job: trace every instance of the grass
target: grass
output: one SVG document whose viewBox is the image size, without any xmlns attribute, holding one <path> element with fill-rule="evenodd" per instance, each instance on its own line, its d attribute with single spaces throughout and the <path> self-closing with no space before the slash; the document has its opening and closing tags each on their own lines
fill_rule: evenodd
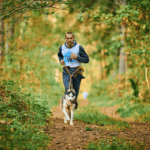
<svg viewBox="0 0 150 150">
<path fill-rule="evenodd" d="M 92 128 L 88 127 L 87 128 L 86 126 L 85 131 L 92 131 Z"/>
<path fill-rule="evenodd" d="M 117 90 L 114 91 L 114 89 L 112 90 L 110 85 L 114 84 L 117 81 L 115 80 L 110 76 L 107 80 L 97 81 L 93 83 L 91 90 L 89 94 L 88 99 L 90 100 L 90 104 L 93 106 L 100 107 L 104 107 L 102 106 L 108 107 L 122 104 L 124 102 L 120 99 L 117 99 L 115 95 L 117 95 Z M 109 93 L 114 93 L 112 94 Z"/>
<path fill-rule="evenodd" d="M 136 99 L 133 97 L 128 97 L 124 99 L 124 103 L 125 104 L 121 105 L 122 106 L 118 108 L 117 111 L 122 118 L 132 117 L 136 120 L 138 121 L 139 120 L 143 122 L 150 122 L 150 116 L 149 118 L 150 109 L 150 105 L 147 103 L 141 102 L 137 97 Z"/>
<path fill-rule="evenodd" d="M 86 123 L 89 124 L 95 124 L 100 126 L 111 125 L 118 127 L 116 128 L 124 129 L 129 127 L 129 124 L 127 122 L 123 121 L 119 121 L 111 118 L 106 115 L 105 115 L 100 112 L 101 111 L 95 108 L 97 107 L 89 107 L 91 108 L 86 107 L 85 109 L 85 106 L 83 111 L 83 109 L 81 110 L 80 108 L 80 112 L 78 111 L 75 116 L 75 119 L 77 119 L 81 120 Z"/>
<path fill-rule="evenodd" d="M 123 140 L 125 139 L 119 139 L 115 137 L 109 137 L 111 136 L 107 137 L 106 136 L 105 140 L 101 139 L 98 140 L 100 141 L 96 143 L 92 143 L 92 141 L 87 147 L 88 150 L 139 150 L 143 149 L 145 145 L 142 143 L 137 143 L 135 144 L 130 141 L 125 140 L 127 141 Z"/>
<path fill-rule="evenodd" d="M 139 97 L 136 97 L 132 94 L 124 94 L 122 95 L 124 96 L 120 97 L 115 96 L 117 92 L 117 89 L 111 89 L 110 85 L 116 84 L 117 81 L 110 76 L 107 80 L 105 80 L 98 82 L 98 81 L 93 84 L 91 89 L 92 89 L 88 97 L 88 98 L 90 101 L 90 105 L 96 107 L 107 107 L 119 105 L 121 106 L 117 109 L 117 113 L 123 118 L 128 118 L 128 117 L 132 118 L 137 121 L 142 122 L 150 122 L 150 116 L 149 118 L 150 110 L 150 105 L 148 100 L 140 100 Z M 123 93 L 128 93 L 124 90 L 120 91 Z M 115 94 L 110 94 L 113 93 Z"/>
</svg>

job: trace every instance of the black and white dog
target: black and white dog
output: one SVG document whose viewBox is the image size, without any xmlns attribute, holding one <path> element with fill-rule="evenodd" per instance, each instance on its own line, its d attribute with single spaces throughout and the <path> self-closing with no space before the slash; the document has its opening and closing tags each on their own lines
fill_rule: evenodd
<svg viewBox="0 0 150 150">
<path fill-rule="evenodd" d="M 61 107 L 64 114 L 64 123 L 67 123 L 67 120 L 70 120 L 70 125 L 73 125 L 73 121 L 74 113 L 75 105 L 74 103 L 76 96 L 75 90 L 72 88 L 70 89 L 68 89 L 66 93 L 66 95 L 65 93 L 63 97 L 62 95 L 62 100 L 60 106 Z"/>
</svg>

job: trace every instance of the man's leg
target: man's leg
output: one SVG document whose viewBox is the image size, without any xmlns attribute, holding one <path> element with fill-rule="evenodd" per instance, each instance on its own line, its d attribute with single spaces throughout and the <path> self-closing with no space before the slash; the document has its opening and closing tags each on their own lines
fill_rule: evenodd
<svg viewBox="0 0 150 150">
<path fill-rule="evenodd" d="M 75 109 L 79 108 L 78 107 L 77 97 L 78 97 L 80 87 L 81 79 L 78 75 L 74 80 L 73 78 L 73 88 L 75 89 L 76 95 L 75 105 Z"/>
<path fill-rule="evenodd" d="M 65 87 L 65 94 L 68 88 L 69 88 L 70 78 L 69 74 L 64 74 L 63 77 L 63 83 Z"/>
</svg>

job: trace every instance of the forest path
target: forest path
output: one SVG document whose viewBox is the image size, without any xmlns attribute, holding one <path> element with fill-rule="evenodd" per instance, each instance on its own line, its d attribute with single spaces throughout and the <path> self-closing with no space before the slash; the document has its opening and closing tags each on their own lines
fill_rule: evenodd
<svg viewBox="0 0 150 150">
<path fill-rule="evenodd" d="M 110 117 L 121 121 L 125 121 L 129 123 L 135 122 L 133 118 L 132 117 L 130 118 L 121 118 L 119 114 L 117 112 L 117 108 L 120 106 L 118 105 L 114 106 L 108 107 L 101 107 L 99 108 L 102 113 Z"/>
<path fill-rule="evenodd" d="M 74 124 L 73 126 L 69 125 L 69 121 L 67 124 L 64 123 L 62 118 L 63 116 L 62 111 L 59 106 L 55 106 L 52 110 L 53 115 L 50 120 L 51 124 L 51 125 L 46 127 L 46 132 L 53 137 L 51 143 L 51 145 L 48 145 L 48 149 L 51 150 L 82 150 L 87 149 L 87 147 L 88 143 L 93 142 L 97 142 L 106 139 L 108 137 L 113 135 L 119 138 L 125 138 L 129 140 L 133 143 L 143 142 L 147 145 L 145 149 L 148 150 L 150 149 L 150 123 L 141 123 L 131 122 L 129 123 L 131 127 L 130 129 L 122 130 L 118 130 L 111 128 L 109 129 L 104 126 L 90 125 L 88 125 L 81 121 L 77 120 L 74 119 Z M 111 117 L 120 119 L 120 118 L 116 113 L 116 106 L 114 107 L 104 107 L 100 108 L 101 111 Z M 84 106 L 89 104 L 88 100 L 81 101 L 79 106 L 80 107 Z M 90 131 L 85 130 L 88 128 L 93 129 Z"/>
</svg>

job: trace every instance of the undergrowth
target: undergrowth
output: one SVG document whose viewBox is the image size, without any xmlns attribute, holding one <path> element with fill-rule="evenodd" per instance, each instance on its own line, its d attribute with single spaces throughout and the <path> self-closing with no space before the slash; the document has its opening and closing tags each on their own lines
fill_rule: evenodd
<svg viewBox="0 0 150 150">
<path fill-rule="evenodd" d="M 133 117 L 135 120 L 143 122 L 150 122 L 150 116 L 149 118 L 150 109 L 150 105 L 147 103 L 145 103 L 138 98 L 136 98 L 133 96 L 126 96 L 128 97 L 124 97 L 124 102 L 117 110 L 117 111 L 122 118 Z"/>
<path fill-rule="evenodd" d="M 118 114 L 123 118 L 126 118 L 131 117 L 135 120 L 141 122 L 150 122 L 150 118 L 149 116 L 150 112 L 150 108 L 149 99 L 144 100 L 146 99 L 141 100 L 137 95 L 135 97 L 135 91 L 132 92 L 134 93 L 127 93 L 126 89 L 121 91 L 122 95 L 123 96 L 119 97 L 117 95 L 117 87 L 116 89 L 112 89 L 113 86 L 109 86 L 117 83 L 116 79 L 112 79 L 110 76 L 107 80 L 99 81 L 101 82 L 96 82 L 93 84 L 91 89 L 92 89 L 88 97 L 88 98 L 90 101 L 90 105 L 96 107 L 108 107 L 117 105 L 120 106 L 117 110 Z"/>
<path fill-rule="evenodd" d="M 64 43 L 64 33 L 61 33 L 54 28 L 53 23 L 49 19 L 42 16 L 37 12 L 32 14 L 32 17 L 29 18 L 27 24 L 24 24 L 24 26 L 28 26 L 22 35 L 19 30 L 23 30 L 22 25 L 18 24 L 16 26 L 16 37 L 21 37 L 14 40 L 14 51 L 9 49 L 8 50 L 10 55 L 6 55 L 5 60 L 2 65 L 4 69 L 4 74 L 3 78 L 7 80 L 7 79 L 11 79 L 16 82 L 20 85 L 21 91 L 27 91 L 31 93 L 36 96 L 37 95 L 39 96 L 39 100 L 41 104 L 45 101 L 47 102 L 50 110 L 51 110 L 53 106 L 58 106 L 58 101 L 64 93 L 63 82 L 59 83 L 61 77 L 62 67 L 57 61 L 58 57 L 57 54 L 59 50 L 59 46 Z M 62 17 L 56 16 L 60 18 Z M 56 24 L 56 28 L 58 27 Z"/>
<path fill-rule="evenodd" d="M 113 125 L 117 127 L 117 128 L 124 129 L 129 127 L 129 124 L 127 122 L 123 121 L 119 121 L 109 117 L 108 116 L 101 113 L 100 110 L 96 109 L 96 107 L 85 108 L 84 106 L 84 110 L 81 110 L 81 112 L 77 112 L 76 116 L 75 114 L 75 119 L 78 119 L 83 121 L 88 124 L 95 124 L 101 126 L 109 125 Z"/>
<path fill-rule="evenodd" d="M 25 149 L 32 150 L 41 148 L 45 149 L 47 144 L 50 140 L 50 137 L 44 133 L 44 130 L 40 128 L 42 126 L 44 127 L 49 116 L 50 112 L 46 102 L 43 102 L 43 104 L 39 104 L 38 99 L 38 97 L 34 97 L 29 93 L 23 93 L 21 92 L 19 87 L 17 84 L 10 80 L 3 80 L 0 87 L 0 127 L 1 125 L 0 136 L 1 141 L 0 145 L 0 149 L 17 149 L 17 150 L 21 149 Z"/>
<path fill-rule="evenodd" d="M 90 103 L 92 106 L 101 107 L 105 106 L 106 107 L 118 105 L 122 103 L 122 100 L 118 100 L 116 97 L 117 93 L 116 95 L 117 90 L 112 89 L 115 91 L 111 92 L 111 90 L 112 86 L 109 86 L 116 82 L 116 80 L 115 80 L 110 77 L 108 80 L 95 81 L 92 85 L 91 91 L 90 92 L 88 98 L 90 101 Z"/>
<path fill-rule="evenodd" d="M 138 143 L 134 144 L 130 141 L 125 140 L 127 141 L 123 140 L 125 139 L 118 139 L 115 137 L 106 137 L 104 141 L 104 139 L 102 139 L 98 142 L 97 143 L 93 143 L 91 142 L 87 147 L 88 150 L 139 150 L 143 149 L 145 145 L 142 143 Z"/>
</svg>

